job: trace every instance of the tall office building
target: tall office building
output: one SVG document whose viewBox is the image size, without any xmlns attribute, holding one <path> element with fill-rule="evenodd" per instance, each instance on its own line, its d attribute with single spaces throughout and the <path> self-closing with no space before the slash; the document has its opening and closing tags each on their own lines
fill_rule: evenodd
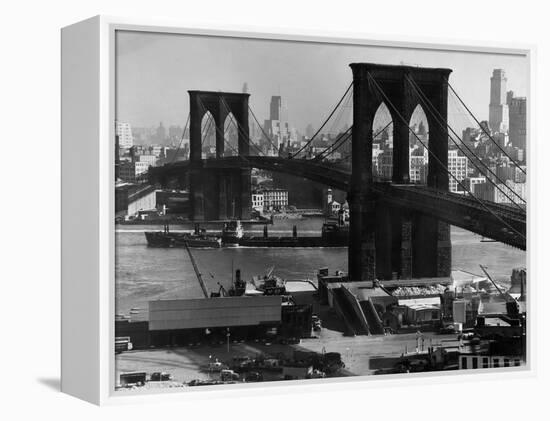
<svg viewBox="0 0 550 421">
<path fill-rule="evenodd" d="M 120 149 L 131 148 L 133 145 L 133 137 L 131 127 L 129 123 L 121 122 L 117 121 L 115 125 L 116 136 L 118 136 L 118 146 Z"/>
<path fill-rule="evenodd" d="M 271 97 L 270 108 L 270 120 L 280 120 L 281 118 L 281 96 L 273 96 Z"/>
<path fill-rule="evenodd" d="M 508 110 L 507 99 L 506 84 L 507 80 L 503 69 L 494 69 L 491 79 L 490 101 L 489 110 L 489 125 L 492 131 L 497 132 L 506 132 L 508 129 Z"/>
<path fill-rule="evenodd" d="M 271 137 L 273 144 L 277 146 L 278 150 L 282 145 L 286 145 L 290 137 L 290 129 L 288 123 L 284 117 L 282 109 L 282 101 L 281 96 L 272 96 L 270 103 L 270 119 L 264 121 L 264 131 Z M 272 153 L 276 153 L 278 151 L 271 151 Z"/>
<path fill-rule="evenodd" d="M 509 140 L 514 147 L 525 150 L 526 146 L 526 97 L 512 97 L 509 100 L 508 106 L 509 110 Z"/>
<path fill-rule="evenodd" d="M 156 138 L 158 143 L 163 144 L 165 144 L 164 143 L 166 139 L 166 128 L 164 127 L 162 122 L 160 122 L 160 123 L 156 130 Z"/>
<path fill-rule="evenodd" d="M 458 150 L 448 150 L 448 170 L 453 176 L 449 178 L 449 191 L 455 193 L 459 192 L 459 182 L 465 179 L 468 175 L 468 158 L 459 154 Z"/>
</svg>

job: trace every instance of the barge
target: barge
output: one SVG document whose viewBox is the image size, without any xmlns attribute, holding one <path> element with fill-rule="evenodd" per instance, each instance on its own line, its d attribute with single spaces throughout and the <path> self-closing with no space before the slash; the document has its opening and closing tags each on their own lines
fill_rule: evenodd
<svg viewBox="0 0 550 421">
<path fill-rule="evenodd" d="M 163 231 L 149 231 L 145 232 L 145 235 L 148 245 L 152 247 L 162 247 L 166 248 L 173 247 L 179 247 L 208 248 L 220 248 L 222 245 L 222 241 L 220 237 L 212 235 L 208 235 L 196 227 L 194 233 L 173 233 L 169 231 L 169 226 L 165 225 Z"/>
</svg>

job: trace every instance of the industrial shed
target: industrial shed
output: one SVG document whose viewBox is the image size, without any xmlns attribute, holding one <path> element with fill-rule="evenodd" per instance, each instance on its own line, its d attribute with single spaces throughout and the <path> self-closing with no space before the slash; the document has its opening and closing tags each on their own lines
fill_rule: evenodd
<svg viewBox="0 0 550 421">
<path fill-rule="evenodd" d="M 281 324 L 281 296 L 259 296 L 253 297 L 243 296 L 241 297 L 232 297 L 201 299 L 162 300 L 149 302 L 149 327 L 150 331 L 225 327 L 254 326 L 265 324 Z"/>
</svg>

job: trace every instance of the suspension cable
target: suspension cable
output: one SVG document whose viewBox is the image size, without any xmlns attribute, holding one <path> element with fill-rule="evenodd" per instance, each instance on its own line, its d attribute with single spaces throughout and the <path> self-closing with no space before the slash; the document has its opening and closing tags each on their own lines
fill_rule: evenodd
<svg viewBox="0 0 550 421">
<path fill-rule="evenodd" d="M 331 146 L 328 147 L 313 159 L 324 159 L 331 155 L 339 149 L 351 138 L 352 134 L 352 127 L 350 127 L 344 134 L 340 141 L 339 140 L 339 144 L 335 144 L 338 142 L 334 142 Z"/>
<path fill-rule="evenodd" d="M 373 135 L 373 141 L 383 132 L 391 125 L 393 124 L 393 121 L 391 119 L 390 122 L 383 128 Z M 349 158 L 352 154 L 352 152 L 348 154 L 342 159 L 346 159 Z"/>
<path fill-rule="evenodd" d="M 256 150 L 259 154 L 260 157 L 262 153 L 262 152 L 260 148 L 251 141 L 250 136 L 246 134 L 244 130 L 240 125 L 238 121 L 234 117 L 226 101 L 225 102 L 225 98 L 221 97 L 222 104 L 227 112 L 230 119 L 235 125 L 239 133 L 248 141 L 250 147 L 251 144 Z"/>
<path fill-rule="evenodd" d="M 174 155 L 169 163 L 173 163 L 175 160 L 183 142 L 185 135 L 190 119 L 190 114 L 189 112 L 187 118 L 180 141 Z"/>
<path fill-rule="evenodd" d="M 223 139 L 224 143 L 228 143 L 225 140 L 225 132 L 222 133 L 219 129 L 215 123 L 214 124 L 215 133 L 221 134 Z M 210 131 L 210 127 L 212 122 L 214 122 L 214 119 L 211 113 L 209 113 L 209 122 L 210 124 L 206 132 Z M 201 98 L 199 96 L 198 100 L 201 107 L 203 111 L 207 111 L 207 110 L 203 103 Z M 235 151 L 230 144 L 228 144 L 229 148 L 235 152 Z M 204 130 L 202 135 L 201 133 L 201 137 L 205 132 Z M 202 150 L 201 152 L 201 159 L 202 157 Z M 227 130 L 230 127 L 228 126 Z M 202 146 L 202 141 L 201 144 Z M 238 156 L 238 151 L 237 154 Z"/>
<path fill-rule="evenodd" d="M 243 159 L 250 164 L 251 164 L 249 160 L 248 160 L 246 156 L 239 156 L 239 154 L 238 149 L 233 148 L 230 143 L 226 140 L 225 136 L 226 132 L 222 132 L 216 124 L 214 126 L 217 133 L 220 134 L 224 142 L 236 155 L 238 157 Z M 201 99 L 199 97 L 199 102 L 204 110 L 205 109 L 206 109 Z M 229 129 L 229 126 L 226 128 Z"/>
<path fill-rule="evenodd" d="M 344 115 L 345 114 L 347 113 L 347 109 L 350 108 L 350 102 L 352 102 L 353 96 L 353 95 L 349 94 L 346 98 L 341 105 L 338 112 L 333 120 L 332 124 L 330 126 L 327 131 L 329 134 L 335 132 L 338 126 L 339 126 L 340 122 Z"/>
<path fill-rule="evenodd" d="M 401 119 L 402 123 L 406 125 L 409 130 L 424 147 L 433 157 L 440 166 L 459 184 L 464 188 L 462 184 L 448 169 L 434 153 L 427 148 L 425 144 L 408 125 L 404 118 L 387 96 L 383 90 L 378 83 L 370 73 L 371 72 L 367 72 L 367 75 L 373 83 L 376 88 L 380 94 L 384 97 L 385 101 L 392 107 L 397 116 Z M 513 231 L 518 235 L 525 239 L 527 238 L 521 233 L 514 228 L 496 214 L 489 208 L 480 200 L 470 192 L 466 189 L 465 189 L 467 193 L 491 214 L 497 219 Z"/>
<path fill-rule="evenodd" d="M 346 131 L 338 135 L 336 139 L 332 142 L 332 144 L 327 147 L 312 159 L 316 160 L 323 159 L 323 155 L 328 151 L 331 150 L 328 154 L 327 156 L 334 152 L 337 148 L 341 147 L 346 140 L 349 139 L 349 135 L 351 135 L 352 127 L 354 126 L 350 126 Z M 335 148 L 335 145 L 339 142 L 341 142 L 340 145 Z"/>
<path fill-rule="evenodd" d="M 315 138 L 321 131 L 336 111 L 346 96 L 347 96 L 351 89 L 353 85 L 353 81 L 352 81 L 346 90 L 344 94 L 340 99 L 329 115 L 326 119 L 321 126 L 308 142 L 304 145 L 296 152 L 292 155 L 291 154 L 290 158 L 294 158 L 295 157 L 301 152 L 310 144 L 312 143 Z"/>
<path fill-rule="evenodd" d="M 254 147 L 256 151 L 259 155 L 257 156 L 262 156 L 262 153 L 263 154 L 261 150 L 257 145 L 253 143 L 249 136 L 246 136 L 244 129 L 241 128 L 240 125 L 236 119 L 231 112 L 228 115 L 230 119 L 230 123 L 231 121 L 236 127 L 238 131 L 238 133 L 242 134 L 248 141 L 250 146 Z"/>
<path fill-rule="evenodd" d="M 211 127 L 213 120 L 214 122 L 213 117 L 211 113 L 208 113 L 208 117 L 204 127 L 202 128 L 201 135 L 201 151 L 204 144 L 204 140 L 206 140 L 206 136 L 210 131 L 210 127 Z"/>
<path fill-rule="evenodd" d="M 442 116 L 420 88 L 414 79 L 406 75 L 405 78 L 409 82 L 428 110 L 442 129 L 446 128 L 442 125 L 445 124 L 447 129 L 449 129 L 456 138 L 461 140 L 460 138 L 449 124 L 444 122 L 444 120 Z M 492 180 L 482 170 L 461 148 L 459 144 L 454 140 L 452 136 L 448 134 L 448 137 L 455 145 L 478 170 L 484 174 L 488 181 L 492 184 L 513 204 L 519 208 L 522 209 L 520 205 L 516 202 Z M 508 186 L 488 167 L 486 165 L 468 146 L 462 142 L 464 147 L 470 152 L 471 156 L 475 157 L 481 164 L 484 167 L 503 185 L 507 187 L 510 191 L 522 201 L 526 203 L 524 199 Z"/>
<path fill-rule="evenodd" d="M 476 117 L 454 89 L 448 81 L 447 85 L 470 115 L 475 121 L 478 125 L 493 143 L 503 152 L 505 156 L 509 158 L 512 163 L 526 176 L 526 171 L 499 145 Z"/>
</svg>

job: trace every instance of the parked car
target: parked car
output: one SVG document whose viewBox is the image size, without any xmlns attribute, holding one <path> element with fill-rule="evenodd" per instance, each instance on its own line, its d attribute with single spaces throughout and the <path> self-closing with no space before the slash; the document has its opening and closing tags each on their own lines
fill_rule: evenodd
<svg viewBox="0 0 550 421">
<path fill-rule="evenodd" d="M 462 339 L 465 340 L 474 338 L 474 332 L 462 332 L 464 333 L 460 333 L 457 338 L 458 340 Z"/>
<path fill-rule="evenodd" d="M 168 373 L 164 372 L 155 372 L 151 374 L 150 381 L 168 381 L 172 380 L 172 375 Z"/>
<path fill-rule="evenodd" d="M 456 333 L 455 328 L 451 323 L 440 328 L 439 333 L 442 334 L 452 334 Z"/>
<path fill-rule="evenodd" d="M 308 374 L 307 378 L 312 379 L 321 378 L 325 378 L 326 376 L 326 375 L 323 371 L 315 369 L 314 369 L 311 374 Z"/>
<path fill-rule="evenodd" d="M 259 382 L 263 381 L 263 376 L 260 372 L 254 371 L 249 373 L 248 373 L 245 378 L 245 381 L 248 382 Z"/>
</svg>

